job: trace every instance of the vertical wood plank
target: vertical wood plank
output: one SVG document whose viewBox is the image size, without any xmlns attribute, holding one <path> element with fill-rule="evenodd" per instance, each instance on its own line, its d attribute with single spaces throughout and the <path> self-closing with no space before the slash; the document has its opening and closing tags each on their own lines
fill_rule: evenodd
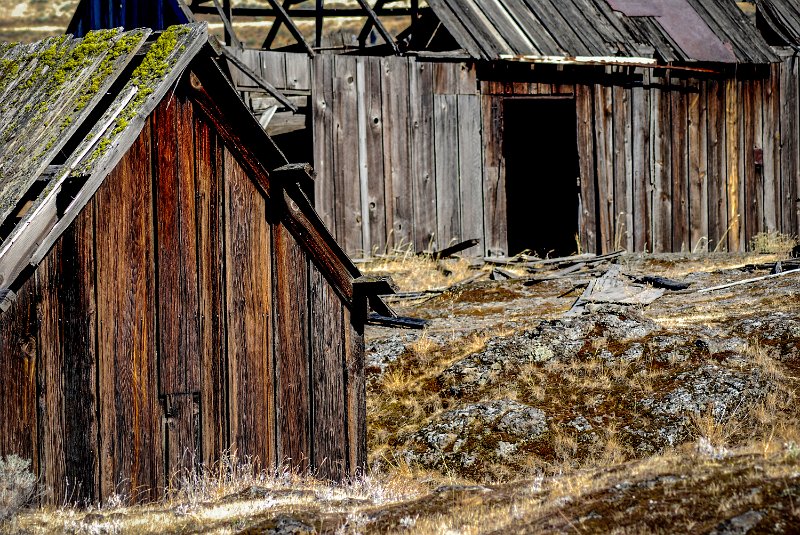
<svg viewBox="0 0 800 535">
<path fill-rule="evenodd" d="M 650 95 L 649 80 L 650 75 L 649 71 L 644 73 L 643 86 L 636 86 L 631 89 L 632 107 L 632 125 L 633 135 L 632 144 L 633 158 L 632 165 L 633 197 L 632 202 L 633 206 L 634 250 L 640 252 L 652 250 L 650 199 L 652 193 L 650 167 L 650 128 L 651 124 L 649 99 Z"/>
<path fill-rule="evenodd" d="M 317 268 L 312 266 L 310 278 L 311 317 L 312 345 L 312 384 L 313 392 L 312 425 L 313 447 L 312 455 L 313 467 L 317 475 L 322 478 L 339 479 L 348 471 L 346 446 L 347 440 L 345 423 L 347 418 L 345 398 L 344 351 L 344 330 L 342 305 L 334 291 Z"/>
<path fill-rule="evenodd" d="M 37 420 L 37 345 L 36 280 L 32 276 L 17 292 L 15 301 L 7 311 L 0 315 L 0 393 L 0 402 L 3 408 L 3 417 L 0 421 L 0 455 L 6 456 L 14 454 L 31 461 L 31 469 L 35 475 L 41 473 L 38 453 Z"/>
<path fill-rule="evenodd" d="M 271 266 L 270 227 L 266 220 L 264 200 L 231 153 L 226 148 L 224 157 L 225 173 L 225 196 L 227 204 L 225 218 L 227 327 L 230 433 L 231 448 L 241 457 L 249 456 L 263 468 L 273 467 L 275 459 L 274 378 L 272 365 L 271 294 Z"/>
<path fill-rule="evenodd" d="M 617 85 L 612 88 L 613 112 L 613 126 L 614 190 L 614 216 L 615 238 L 614 249 L 624 248 L 629 251 L 633 251 L 633 235 L 635 230 L 633 226 L 632 155 L 630 91 L 622 86 Z"/>
<path fill-rule="evenodd" d="M 195 116 L 195 138 L 196 168 L 198 249 L 200 254 L 198 270 L 201 344 L 201 391 L 200 404 L 202 413 L 201 424 L 203 462 L 209 465 L 221 457 L 229 442 L 228 434 L 226 368 L 226 285 L 223 277 L 225 256 L 224 243 L 225 229 L 224 225 L 225 201 L 224 195 L 223 144 L 206 121 Z"/>
<path fill-rule="evenodd" d="M 162 395 L 198 392 L 200 384 L 200 351 L 198 285 L 194 169 L 194 129 L 191 104 L 180 95 L 166 100 L 156 108 L 153 134 L 156 147 L 155 159 L 157 246 L 157 281 L 159 365 L 159 390 Z"/>
<path fill-rule="evenodd" d="M 136 501 L 140 499 L 155 499 L 163 485 L 163 461 L 160 419 L 157 391 L 155 274 L 153 233 L 153 192 L 151 186 L 151 120 L 148 120 L 140 136 L 100 188 L 95 196 L 96 232 L 98 361 L 101 497 L 105 499 L 116 493 Z M 118 209 L 125 205 L 124 215 Z"/>
<path fill-rule="evenodd" d="M 507 205 L 505 181 L 505 166 L 503 152 L 503 101 L 501 96 L 482 95 L 482 119 L 484 175 L 484 207 L 485 251 L 488 256 L 505 256 L 508 250 L 507 229 Z M 439 193 L 437 188 L 437 199 Z"/>
<path fill-rule="evenodd" d="M 653 139 L 652 148 L 653 152 L 652 163 L 653 197 L 653 251 L 658 252 L 672 252 L 672 150 L 671 135 L 672 127 L 671 98 L 669 92 L 656 87 L 651 93 L 653 132 Z"/>
<path fill-rule="evenodd" d="M 772 64 L 770 68 L 770 77 L 763 85 L 762 99 L 763 115 L 762 133 L 763 147 L 763 169 L 764 199 L 764 230 L 768 232 L 775 232 L 779 227 L 780 206 L 779 202 L 780 178 L 780 64 Z"/>
<path fill-rule="evenodd" d="M 337 229 L 334 206 L 336 195 L 334 184 L 334 172 L 335 168 L 334 149 L 333 103 L 334 98 L 333 81 L 333 64 L 334 56 L 327 54 L 319 54 L 312 59 L 314 83 L 314 92 L 312 96 L 313 107 L 314 167 L 316 172 L 314 198 L 315 209 L 336 240 L 340 239 Z"/>
<path fill-rule="evenodd" d="M 367 201 L 369 222 L 369 242 L 371 246 L 365 253 L 370 255 L 376 252 L 387 252 L 387 211 L 384 175 L 385 175 L 383 145 L 384 141 L 381 87 L 383 70 L 381 58 L 368 57 L 359 59 L 365 61 L 365 73 L 364 86 L 366 117 L 366 137 L 365 141 L 367 168 Z"/>
<path fill-rule="evenodd" d="M 708 146 L 709 173 L 708 188 L 708 230 L 709 248 L 713 250 L 726 245 L 719 242 L 724 238 L 727 227 L 727 199 L 726 192 L 727 170 L 726 112 L 727 106 L 725 84 L 717 80 L 708 80 L 708 129 L 709 133 Z"/>
<path fill-rule="evenodd" d="M 288 230 L 281 223 L 273 226 L 273 254 L 274 262 L 273 291 L 275 307 L 274 323 L 275 337 L 277 435 L 277 460 L 283 466 L 303 471 L 308 468 L 311 455 L 310 430 L 311 418 L 309 372 L 310 356 L 308 286 L 308 262 L 303 251 Z"/>
<path fill-rule="evenodd" d="M 367 461 L 366 426 L 366 386 L 364 374 L 364 336 L 363 327 L 358 317 L 367 311 L 358 311 L 352 313 L 344 307 L 343 325 L 344 329 L 345 356 L 347 395 L 346 394 L 348 450 L 349 475 L 356 476 L 363 474 Z"/>
<path fill-rule="evenodd" d="M 580 84 L 575 87 L 576 99 L 578 143 L 580 174 L 580 219 L 579 223 L 581 244 L 582 251 L 593 253 L 597 251 L 597 231 L 596 178 L 595 173 L 596 167 L 594 151 L 594 119 L 592 86 Z"/>
<path fill-rule="evenodd" d="M 461 219 L 459 173 L 458 109 L 456 95 L 434 95 L 434 134 L 436 181 L 437 242 L 441 249 L 461 239 Z"/>
<path fill-rule="evenodd" d="M 334 98 L 333 107 L 335 160 L 337 165 L 333 171 L 336 195 L 334 202 L 335 207 L 338 241 L 347 253 L 353 255 L 361 255 L 364 251 L 361 203 L 361 189 L 359 177 L 359 132 L 358 125 L 356 75 L 357 63 L 355 57 L 336 55 L 334 61 Z"/>
<path fill-rule="evenodd" d="M 311 60 L 306 53 L 283 53 L 285 57 L 286 71 L 286 88 L 297 90 L 311 90 Z"/>
<path fill-rule="evenodd" d="M 94 245 L 94 210 L 91 202 L 67 229 L 37 270 L 38 293 L 41 297 L 39 308 L 39 447 L 41 458 L 40 480 L 46 501 L 53 504 L 98 499 L 98 430 L 96 416 L 96 309 L 94 284 L 95 270 Z"/>
<path fill-rule="evenodd" d="M 413 246 L 414 240 L 413 217 L 413 187 L 410 179 L 408 130 L 409 116 L 409 104 L 408 100 L 409 84 L 408 61 L 400 57 L 388 57 L 383 59 L 384 71 L 382 90 L 384 133 L 384 155 L 385 189 L 387 197 L 386 207 L 391 216 L 387 216 L 387 227 L 392 235 L 391 243 L 394 247 L 401 248 Z"/>
<path fill-rule="evenodd" d="M 200 419 L 200 412 L 199 395 L 189 394 L 173 394 L 165 396 L 164 403 L 165 466 L 167 483 L 169 488 L 180 488 L 201 461 L 199 457 L 201 450 Z"/>
<path fill-rule="evenodd" d="M 689 198 L 688 134 L 688 104 L 689 94 L 684 80 L 672 82 L 677 86 L 671 93 L 672 131 L 672 250 L 676 252 L 689 250 Z"/>
<path fill-rule="evenodd" d="M 800 129 L 798 122 L 798 93 L 797 60 L 795 56 L 785 58 L 781 66 L 781 188 L 780 192 L 781 202 L 781 232 L 791 234 L 797 234 L 797 216 L 796 211 L 798 163 L 798 136 Z"/>
<path fill-rule="evenodd" d="M 475 238 L 480 239 L 484 236 L 483 219 L 483 179 L 481 155 L 481 141 L 480 124 L 476 119 L 480 114 L 480 100 L 478 96 L 472 95 L 458 95 L 457 100 L 458 134 L 458 151 L 459 191 L 461 222 L 460 236 L 462 240 Z M 470 254 L 472 250 L 468 250 L 465 254 Z"/>
<path fill-rule="evenodd" d="M 435 140 L 434 129 L 433 64 L 409 59 L 409 132 L 411 177 L 413 182 L 414 206 L 414 247 L 416 251 L 429 250 L 436 247 L 437 237 L 435 163 L 432 141 Z M 482 205 L 477 215 L 482 216 Z M 478 117 L 479 109 L 474 117 Z"/>
<path fill-rule="evenodd" d="M 705 82 L 693 82 L 688 93 L 688 119 L 689 181 L 689 251 L 707 251 L 708 224 L 707 173 L 707 119 L 706 86 Z"/>
<path fill-rule="evenodd" d="M 739 127 L 740 123 L 739 115 L 740 104 L 737 80 L 727 80 L 725 84 L 726 98 L 726 149 L 727 171 L 726 191 L 727 199 L 727 245 L 729 251 L 735 252 L 740 250 L 741 225 L 742 225 L 739 201 L 741 143 L 740 138 L 741 131 Z"/>
<path fill-rule="evenodd" d="M 614 247 L 615 218 L 614 209 L 614 172 L 613 139 L 614 135 L 613 124 L 613 93 L 611 87 L 596 85 L 594 89 L 595 103 L 595 145 L 597 157 L 597 194 L 599 218 L 598 225 L 600 253 L 609 253 Z"/>
<path fill-rule="evenodd" d="M 260 60 L 261 74 L 265 81 L 280 89 L 287 88 L 286 63 L 286 54 L 282 52 L 278 52 L 258 50 L 246 50 L 245 53 L 251 53 L 256 55 Z"/>
</svg>

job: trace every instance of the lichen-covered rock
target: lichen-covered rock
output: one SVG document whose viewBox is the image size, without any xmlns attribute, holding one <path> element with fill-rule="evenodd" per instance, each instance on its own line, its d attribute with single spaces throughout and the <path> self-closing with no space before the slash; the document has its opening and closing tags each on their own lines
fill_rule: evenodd
<svg viewBox="0 0 800 535">
<path fill-rule="evenodd" d="M 800 357 L 800 320 L 794 315 L 784 312 L 774 312 L 769 314 L 746 318 L 738 322 L 731 331 L 735 334 L 757 340 L 767 346 L 778 348 L 781 357 Z"/>
<path fill-rule="evenodd" d="M 432 468 L 447 467 L 461 473 L 480 474 L 482 464 L 508 460 L 524 447 L 540 439 L 547 431 L 547 420 L 544 412 L 534 407 L 511 400 L 495 400 L 470 404 L 442 413 L 412 436 L 407 443 L 405 456 L 408 461 Z"/>
<path fill-rule="evenodd" d="M 657 329 L 657 324 L 631 312 L 627 314 L 614 313 L 562 319 L 543 322 L 536 328 L 519 332 L 510 336 L 493 338 L 488 341 L 484 350 L 461 359 L 443 371 L 439 378 L 440 386 L 451 396 L 460 397 L 472 395 L 484 388 L 495 384 L 502 378 L 515 374 L 525 365 L 537 363 L 543 364 L 554 360 L 568 361 L 581 355 L 607 359 L 621 358 L 629 361 L 641 358 L 645 353 L 645 347 L 640 344 L 636 345 L 633 341 L 648 336 Z M 601 338 L 608 341 L 607 347 L 593 347 L 590 342 Z"/>
<path fill-rule="evenodd" d="M 776 386 L 769 382 L 759 368 L 743 369 L 734 369 L 711 363 L 678 373 L 668 381 L 673 387 L 665 393 L 646 398 L 637 402 L 643 417 L 624 427 L 623 432 L 639 454 L 653 454 L 691 439 L 695 431 L 692 418 L 709 415 L 715 422 L 722 423 L 742 416 L 738 411 L 745 410 L 767 395 Z M 734 357 L 727 362 L 737 361 Z"/>
</svg>

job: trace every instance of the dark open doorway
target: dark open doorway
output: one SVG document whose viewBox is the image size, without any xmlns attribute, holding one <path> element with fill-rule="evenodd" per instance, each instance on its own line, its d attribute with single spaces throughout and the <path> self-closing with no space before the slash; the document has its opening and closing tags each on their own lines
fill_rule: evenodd
<svg viewBox="0 0 800 535">
<path fill-rule="evenodd" d="M 574 253 L 577 248 L 575 237 L 578 231 L 579 209 L 579 189 L 578 184 L 579 168 L 577 144 L 576 107 L 574 99 L 535 97 L 506 99 L 504 103 L 504 151 L 506 166 L 506 180 L 509 254 L 516 254 L 524 250 L 530 250 L 540 255 L 562 256 Z"/>
</svg>

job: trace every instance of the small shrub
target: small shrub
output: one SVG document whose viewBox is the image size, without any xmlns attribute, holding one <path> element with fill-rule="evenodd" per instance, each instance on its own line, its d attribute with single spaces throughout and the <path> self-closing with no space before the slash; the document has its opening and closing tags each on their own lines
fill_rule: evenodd
<svg viewBox="0 0 800 535">
<path fill-rule="evenodd" d="M 752 237 L 750 246 L 752 251 L 761 254 L 777 254 L 788 255 L 799 242 L 796 237 L 780 233 L 776 231 L 771 232 L 760 233 Z"/>
<path fill-rule="evenodd" d="M 12 454 L 4 458 L 0 458 L 0 520 L 6 519 L 17 514 L 21 509 L 29 504 L 33 498 L 37 482 L 36 476 L 29 469 L 32 462 Z"/>
</svg>

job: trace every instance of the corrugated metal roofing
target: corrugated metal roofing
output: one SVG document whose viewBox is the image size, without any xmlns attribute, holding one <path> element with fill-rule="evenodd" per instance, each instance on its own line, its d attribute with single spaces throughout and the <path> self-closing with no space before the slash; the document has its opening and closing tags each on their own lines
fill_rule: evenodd
<svg viewBox="0 0 800 535">
<path fill-rule="evenodd" d="M 800 47 L 800 0 L 755 0 L 758 12 L 773 31 L 788 45 L 796 47 Z"/>
<path fill-rule="evenodd" d="M 104 30 L 89 33 L 83 40 L 63 35 L 28 45 L 0 44 L 0 230 L 0 288 L 9 284 L 21 258 L 32 258 L 48 240 L 38 241 L 63 223 L 55 214 L 65 208 L 61 192 L 76 181 L 89 185 L 94 176 L 100 181 L 133 142 L 149 114 L 179 74 L 179 65 L 187 63 L 208 40 L 205 23 L 168 28 L 151 44 L 136 69 L 126 69 L 148 39 L 151 30 Z M 102 101 L 104 109 L 97 109 Z"/>
<path fill-rule="evenodd" d="M 686 62 L 709 61 L 728 63 L 767 63 L 779 60 L 770 47 L 746 19 L 732 0 L 428 0 L 429 5 L 460 45 L 476 59 L 493 60 L 517 57 L 528 59 L 590 58 L 656 58 L 668 62 Z"/>
<path fill-rule="evenodd" d="M 178 0 L 158 0 L 154 1 L 130 0 L 116 0 L 112 2 L 105 0 L 81 0 L 67 29 L 67 33 L 82 37 L 92 29 L 114 28 L 119 27 L 130 29 L 145 27 L 155 29 L 162 29 L 172 25 L 185 24 L 194 20 L 187 11 L 184 3 Z"/>
</svg>

